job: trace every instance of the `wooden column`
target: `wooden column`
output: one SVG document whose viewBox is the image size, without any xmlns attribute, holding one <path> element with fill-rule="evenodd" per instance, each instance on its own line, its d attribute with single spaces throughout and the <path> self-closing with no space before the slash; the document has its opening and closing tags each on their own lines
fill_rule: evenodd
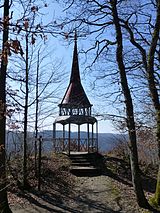
<svg viewBox="0 0 160 213">
<path fill-rule="evenodd" d="M 98 153 L 98 121 L 96 121 L 96 150 Z"/>
<path fill-rule="evenodd" d="M 92 153 L 94 150 L 94 124 L 92 124 Z"/>
<path fill-rule="evenodd" d="M 78 153 L 80 150 L 80 125 L 78 123 Z"/>
<path fill-rule="evenodd" d="M 39 149 L 38 162 L 38 189 L 40 192 L 41 188 L 41 162 L 42 164 L 41 159 L 42 145 L 42 139 L 43 141 L 42 136 L 40 136 L 39 139 Z"/>
<path fill-rule="evenodd" d="M 56 138 L 56 123 L 53 123 L 53 138 Z"/>
<path fill-rule="evenodd" d="M 64 152 L 65 150 L 65 144 L 64 146 L 65 142 L 65 125 L 63 123 L 63 147 L 62 148 Z"/>
<path fill-rule="evenodd" d="M 87 123 L 87 133 L 88 145 L 88 154 L 90 150 L 89 151 L 90 145 L 90 136 L 89 127 L 89 123 Z"/>
<path fill-rule="evenodd" d="M 69 123 L 68 137 L 68 153 L 70 156 L 70 152 L 71 138 L 71 131 L 70 133 L 71 129 L 71 124 Z"/>
<path fill-rule="evenodd" d="M 53 123 L 53 146 L 55 152 L 56 150 L 56 123 Z"/>
</svg>

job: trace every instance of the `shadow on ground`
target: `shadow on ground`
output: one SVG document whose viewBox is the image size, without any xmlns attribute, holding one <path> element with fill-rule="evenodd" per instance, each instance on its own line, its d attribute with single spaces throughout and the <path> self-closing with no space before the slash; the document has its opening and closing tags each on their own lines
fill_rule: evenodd
<svg viewBox="0 0 160 213">
<path fill-rule="evenodd" d="M 90 171 L 83 173 L 77 173 L 76 175 L 80 177 L 92 177 L 96 176 L 103 175 L 110 177 L 115 180 L 121 183 L 129 186 L 132 187 L 132 180 L 131 173 L 130 164 L 126 162 L 126 161 L 119 158 L 113 157 L 103 157 L 102 155 L 98 154 L 96 156 L 96 161 L 94 162 L 95 166 L 99 169 L 98 172 L 92 173 L 90 173 Z M 141 171 L 142 183 L 143 189 L 148 192 L 154 193 L 155 192 L 156 184 L 156 178 L 152 177 L 151 178 L 152 172 L 148 175 L 142 172 Z"/>
<path fill-rule="evenodd" d="M 104 203 L 91 198 L 85 192 L 80 194 L 75 191 L 72 182 L 72 176 L 68 176 L 66 171 L 61 171 L 58 173 L 49 168 L 45 168 L 43 173 L 42 184 L 42 189 L 40 192 L 34 189 L 30 191 L 26 192 L 19 190 L 18 197 L 25 199 L 29 205 L 30 211 L 28 210 L 27 212 L 47 212 L 64 213 L 62 212 L 69 213 L 75 213 L 86 212 L 116 213 L 121 212 L 122 208 L 118 200 L 114 200 L 119 208 L 116 212 L 111 206 L 104 205 Z M 130 187 L 132 186 L 131 179 L 131 174 L 130 165 L 123 160 L 113 157 L 100 158 L 97 162 L 97 166 L 101 169 L 101 175 L 107 176 L 113 179 Z M 156 181 L 155 179 L 143 174 L 143 185 L 145 190 L 149 192 L 154 192 L 155 188 Z M 91 194 L 98 193 L 91 190 Z M 23 210 L 17 212 L 26 212 Z M 84 176 L 91 176 L 89 174 Z"/>
<path fill-rule="evenodd" d="M 69 213 L 91 212 L 112 213 L 117 213 L 121 211 L 114 211 L 113 209 L 102 203 L 88 198 L 85 194 L 83 195 L 76 194 L 75 195 L 74 190 L 71 195 L 66 193 L 65 194 L 66 190 L 57 191 L 53 188 L 51 188 L 52 193 L 50 192 L 44 192 L 42 191 L 41 193 L 33 190 L 31 192 L 21 193 L 20 192 L 19 197 L 23 198 L 28 201 L 29 201 L 30 205 L 30 211 L 28 208 L 27 212 L 46 212 L 64 213 L 62 212 Z M 22 209 L 22 213 L 26 211 Z M 74 206 L 71 205 L 74 204 Z"/>
<path fill-rule="evenodd" d="M 103 175 L 106 175 L 126 185 L 131 186 L 132 186 L 132 180 L 131 173 L 130 164 L 123 160 L 118 158 L 112 157 L 107 157 L 103 159 L 105 160 L 104 161 L 103 166 L 104 166 L 102 170 Z M 148 192 L 154 193 L 155 192 L 156 184 L 156 178 L 150 176 L 153 174 L 148 175 L 142 172 L 141 171 L 142 183 L 143 189 Z"/>
</svg>

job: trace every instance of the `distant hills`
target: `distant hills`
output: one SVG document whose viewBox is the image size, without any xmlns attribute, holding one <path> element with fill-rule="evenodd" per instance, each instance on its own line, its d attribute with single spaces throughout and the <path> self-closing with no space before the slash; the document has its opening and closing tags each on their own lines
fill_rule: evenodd
<svg viewBox="0 0 160 213">
<path fill-rule="evenodd" d="M 104 152 L 112 150 L 115 146 L 123 141 L 126 141 L 127 137 L 126 135 L 122 134 L 103 133 L 99 133 L 98 135 L 99 149 L 100 152 Z M 23 134 L 22 132 L 18 133 L 12 132 L 7 132 L 6 137 L 7 141 L 6 144 L 6 148 L 8 152 L 21 152 L 22 149 L 23 151 Z M 44 131 L 39 133 L 39 137 L 40 135 L 45 139 L 43 142 L 43 151 L 47 152 L 52 150 L 52 142 L 48 140 L 47 139 L 48 138 L 52 138 L 53 134 L 52 130 L 44 130 Z M 29 139 L 28 144 L 30 151 L 32 151 L 34 146 L 34 141 L 33 133 L 29 132 L 28 134 L 30 139 Z M 56 137 L 62 137 L 62 131 L 56 131 Z M 76 138 L 77 136 L 77 132 L 71 132 L 71 138 Z M 87 133 L 85 132 L 81 132 L 81 138 L 87 138 Z M 68 133 L 66 131 L 66 138 Z M 31 138 L 32 138 L 33 138 L 32 141 Z"/>
<path fill-rule="evenodd" d="M 126 142 L 127 138 L 127 135 L 121 134 L 104 133 L 99 133 L 98 139 L 99 143 L 99 150 L 102 152 L 109 151 L 111 150 L 119 144 L 123 142 Z"/>
<path fill-rule="evenodd" d="M 117 144 L 123 141 L 126 141 L 127 137 L 127 135 L 121 134 L 105 133 L 99 133 L 98 135 L 99 151 L 103 152 L 111 150 L 116 146 L 117 146 Z M 46 130 L 39 134 L 43 135 L 41 136 L 45 138 L 49 137 L 48 138 L 52 137 L 53 133 L 51 130 Z M 81 134 L 81 138 L 87 138 L 87 133 L 82 131 Z M 62 137 L 62 131 L 57 131 L 56 133 L 56 137 Z M 76 138 L 77 136 L 77 132 L 72 132 L 71 134 L 71 138 Z M 66 137 L 68 133 L 66 131 Z"/>
</svg>

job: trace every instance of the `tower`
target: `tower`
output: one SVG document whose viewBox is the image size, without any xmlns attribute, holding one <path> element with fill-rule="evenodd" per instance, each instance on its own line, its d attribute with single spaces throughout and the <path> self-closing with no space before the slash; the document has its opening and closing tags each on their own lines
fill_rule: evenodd
<svg viewBox="0 0 160 213">
<path fill-rule="evenodd" d="M 58 106 L 59 106 L 59 116 L 55 120 L 53 124 L 53 136 L 55 143 L 55 151 L 60 151 L 67 152 L 69 155 L 71 151 L 76 152 L 98 152 L 98 123 L 96 118 L 92 116 L 92 105 L 89 100 L 83 88 L 81 81 L 80 75 L 78 58 L 77 43 L 77 36 L 75 32 L 73 57 L 70 80 L 68 87 L 61 102 Z M 63 126 L 62 137 L 58 138 L 56 136 L 56 126 L 57 122 Z M 77 137 L 71 137 L 72 128 L 72 124 L 76 124 L 78 128 Z M 87 131 L 85 136 L 81 134 L 81 125 L 86 124 Z M 68 124 L 68 131 L 66 132 L 66 127 Z M 68 133 L 67 138 L 65 133 Z M 96 129 L 94 128 L 96 123 Z M 90 126 L 92 127 L 90 131 Z"/>
</svg>

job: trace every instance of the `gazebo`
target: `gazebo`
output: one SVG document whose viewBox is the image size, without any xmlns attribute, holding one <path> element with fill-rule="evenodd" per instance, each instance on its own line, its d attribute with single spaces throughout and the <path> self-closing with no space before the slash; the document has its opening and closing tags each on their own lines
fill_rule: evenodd
<svg viewBox="0 0 160 213">
<path fill-rule="evenodd" d="M 85 152 L 89 153 L 98 151 L 98 122 L 96 118 L 92 116 L 92 105 L 87 97 L 85 92 L 81 83 L 79 68 L 78 58 L 77 45 L 77 36 L 75 32 L 73 59 L 70 80 L 68 87 L 63 98 L 61 102 L 58 106 L 59 106 L 59 116 L 55 120 L 53 124 L 53 138 L 55 142 L 54 145 L 55 151 L 60 152 L 65 152 L 70 155 L 71 152 Z M 60 138 L 56 133 L 56 124 L 61 124 L 62 128 L 62 135 Z M 77 125 L 77 130 L 76 137 L 72 137 L 73 134 L 72 129 L 72 124 Z M 86 130 L 82 135 L 81 126 L 84 125 Z"/>
</svg>

